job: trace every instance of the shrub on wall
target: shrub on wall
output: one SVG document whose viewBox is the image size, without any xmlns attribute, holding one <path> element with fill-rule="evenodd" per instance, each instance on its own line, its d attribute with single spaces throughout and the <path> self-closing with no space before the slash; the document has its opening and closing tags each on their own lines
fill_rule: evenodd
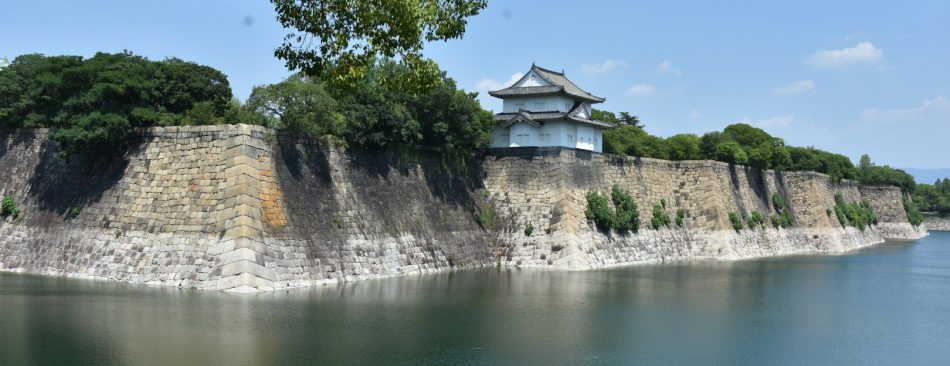
<svg viewBox="0 0 950 366">
<path fill-rule="evenodd" d="M 529 223 L 530 224 L 527 224 L 524 230 L 524 234 L 529 237 L 531 236 L 534 230 L 534 229 L 533 225 Z"/>
<path fill-rule="evenodd" d="M 760 212 L 756 211 L 753 211 L 749 218 L 747 219 L 747 223 L 749 227 L 750 228 L 754 228 L 757 226 L 764 226 L 765 221 L 763 216 Z"/>
<path fill-rule="evenodd" d="M 651 224 L 654 229 L 658 229 L 663 226 L 669 226 L 670 220 L 668 215 L 661 204 L 656 204 L 653 208 Z"/>
<path fill-rule="evenodd" d="M 607 197 L 596 191 L 589 191 L 586 196 L 587 202 L 587 208 L 585 212 L 585 215 L 588 220 L 593 221 L 598 228 L 603 231 L 609 231 L 612 227 L 614 219 L 614 215 Z"/>
<path fill-rule="evenodd" d="M 739 216 L 735 213 L 731 211 L 728 215 L 729 219 L 732 224 L 733 228 L 738 232 L 743 229 L 743 225 L 742 221 Z"/>
<path fill-rule="evenodd" d="M 915 202 L 909 199 L 905 199 L 903 205 L 909 221 L 913 226 L 918 226 L 922 223 L 923 219 L 921 212 Z"/>
<path fill-rule="evenodd" d="M 638 206 L 629 193 L 618 186 L 614 185 L 611 191 L 611 196 L 615 209 L 614 221 L 613 226 L 617 231 L 622 233 L 629 231 L 637 232 L 639 229 L 639 217 Z"/>
<path fill-rule="evenodd" d="M 876 215 L 868 200 L 863 200 L 859 202 L 846 203 L 841 193 L 835 193 L 835 212 L 842 226 L 852 226 L 863 230 L 878 222 Z"/>
<path fill-rule="evenodd" d="M 684 220 L 686 213 L 685 209 L 679 208 L 676 212 L 676 216 L 675 221 L 677 226 L 679 227 L 683 227 L 684 221 Z"/>
<path fill-rule="evenodd" d="M 611 208 L 608 198 L 604 195 L 596 191 L 589 191 L 586 196 L 588 205 L 586 210 L 585 215 L 588 220 L 593 221 L 598 228 L 603 231 L 608 231 L 612 228 L 621 233 L 629 231 L 637 232 L 639 229 L 639 215 L 638 206 L 629 193 L 618 186 L 614 185 L 611 190 L 611 198 L 614 208 Z"/>
<path fill-rule="evenodd" d="M 0 205 L 0 216 L 4 217 L 11 216 L 15 219 L 19 217 L 20 211 L 13 197 L 11 196 L 4 196 Z"/>
<path fill-rule="evenodd" d="M 777 192 L 772 195 L 773 207 L 777 214 L 771 217 L 771 222 L 774 228 L 780 228 L 778 227 L 786 228 L 791 227 L 794 222 L 794 217 L 787 205 L 787 203 L 782 195 Z"/>
</svg>

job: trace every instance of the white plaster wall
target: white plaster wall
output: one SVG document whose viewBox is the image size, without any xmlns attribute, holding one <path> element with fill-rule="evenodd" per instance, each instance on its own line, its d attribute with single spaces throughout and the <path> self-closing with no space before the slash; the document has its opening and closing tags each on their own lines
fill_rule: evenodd
<svg viewBox="0 0 950 366">
<path fill-rule="evenodd" d="M 577 137 L 576 148 L 578 149 L 589 150 L 594 151 L 594 128 L 586 125 L 577 125 Z"/>
<path fill-rule="evenodd" d="M 539 128 L 527 124 L 522 122 L 518 122 L 510 126 L 510 140 L 509 147 L 538 146 L 538 136 Z"/>
<path fill-rule="evenodd" d="M 541 86 L 552 85 L 532 71 L 527 76 L 523 78 L 518 82 L 512 86 L 518 87 L 522 87 Z"/>
<path fill-rule="evenodd" d="M 507 98 L 503 100 L 503 112 L 508 113 L 517 112 L 519 109 L 517 104 L 524 104 L 523 109 L 533 112 L 550 111 L 555 111 L 568 112 L 574 104 L 574 100 L 564 96 L 558 95 L 553 95 L 549 96 L 534 97 L 520 98 Z M 536 103 L 545 103 L 544 107 L 540 109 L 536 107 Z"/>
<path fill-rule="evenodd" d="M 509 127 L 496 127 L 492 132 L 492 140 L 490 144 L 490 148 L 497 148 L 508 147 L 510 143 L 509 136 Z"/>
</svg>

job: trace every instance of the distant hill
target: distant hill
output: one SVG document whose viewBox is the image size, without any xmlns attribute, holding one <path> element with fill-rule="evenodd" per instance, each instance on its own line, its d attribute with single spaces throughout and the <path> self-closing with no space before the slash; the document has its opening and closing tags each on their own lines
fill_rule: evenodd
<svg viewBox="0 0 950 366">
<path fill-rule="evenodd" d="M 950 168 L 938 169 L 927 169 L 905 168 L 901 169 L 912 175 L 917 183 L 933 184 L 937 179 L 950 178 Z"/>
</svg>

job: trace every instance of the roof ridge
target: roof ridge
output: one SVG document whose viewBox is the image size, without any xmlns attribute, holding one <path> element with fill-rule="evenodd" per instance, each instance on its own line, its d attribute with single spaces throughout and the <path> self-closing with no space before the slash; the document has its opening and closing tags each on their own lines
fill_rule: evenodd
<svg viewBox="0 0 950 366">
<path fill-rule="evenodd" d="M 562 70 L 562 72 L 558 72 L 545 68 L 535 65 L 537 64 L 532 64 L 532 67 L 540 70 L 543 71 L 559 75 L 564 76 L 565 76 L 565 74 Z"/>
</svg>

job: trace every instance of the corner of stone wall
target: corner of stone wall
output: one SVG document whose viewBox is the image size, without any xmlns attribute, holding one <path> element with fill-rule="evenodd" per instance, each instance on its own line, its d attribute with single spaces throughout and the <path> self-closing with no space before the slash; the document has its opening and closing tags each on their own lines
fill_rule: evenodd
<svg viewBox="0 0 950 366">
<path fill-rule="evenodd" d="M 262 197 L 276 195 L 271 190 L 273 176 L 271 172 L 269 156 L 270 148 L 260 135 L 266 132 L 257 126 L 238 125 L 230 127 L 227 146 L 219 157 L 227 168 L 223 171 L 219 188 L 219 202 L 217 224 L 221 236 L 216 245 L 214 274 L 217 278 L 211 288 L 218 290 L 237 292 L 253 292 L 271 290 L 276 277 L 274 271 L 265 265 L 266 246 L 264 242 L 266 211 L 275 204 L 272 200 L 265 202 Z"/>
</svg>

